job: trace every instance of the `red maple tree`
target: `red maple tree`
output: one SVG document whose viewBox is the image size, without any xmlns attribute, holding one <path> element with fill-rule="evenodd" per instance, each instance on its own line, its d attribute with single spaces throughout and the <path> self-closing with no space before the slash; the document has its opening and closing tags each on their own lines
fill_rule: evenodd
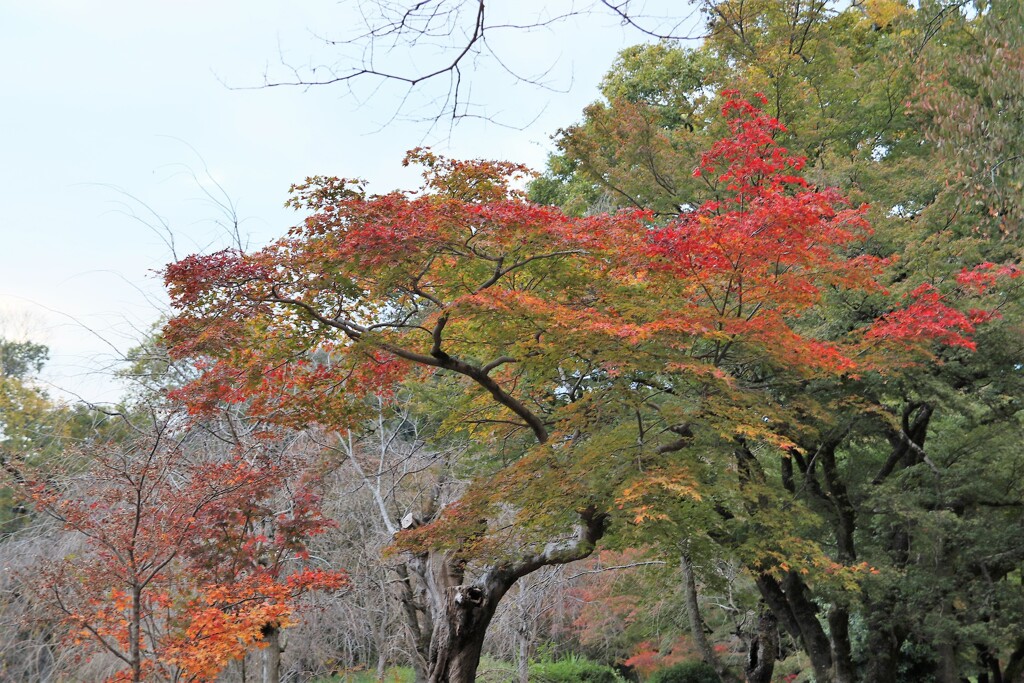
<svg viewBox="0 0 1024 683">
<path fill-rule="evenodd" d="M 329 523 L 320 513 L 315 495 L 307 489 L 289 501 L 279 500 L 286 510 L 275 514 L 269 506 L 286 480 L 296 475 L 295 465 L 253 450 L 224 459 L 203 461 L 188 456 L 165 430 L 148 442 L 131 447 L 107 447 L 92 456 L 89 469 L 59 486 L 52 480 L 32 486 L 32 498 L 38 509 L 58 519 L 82 549 L 41 569 L 37 583 L 40 593 L 67 628 L 69 642 L 85 652 L 101 651 L 120 661 L 124 667 L 110 681 L 142 681 L 174 673 L 182 680 L 213 680 L 229 661 L 244 655 L 249 646 L 264 647 L 268 632 L 290 625 L 299 597 L 312 590 L 337 590 L 347 582 L 344 572 L 285 567 L 285 561 L 303 558 L 305 540 L 323 531 Z"/>
</svg>

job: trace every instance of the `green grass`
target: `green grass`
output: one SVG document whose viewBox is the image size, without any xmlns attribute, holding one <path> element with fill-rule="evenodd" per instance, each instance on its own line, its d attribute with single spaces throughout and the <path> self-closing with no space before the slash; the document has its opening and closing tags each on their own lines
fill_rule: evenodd
<svg viewBox="0 0 1024 683">
<path fill-rule="evenodd" d="M 327 678 L 315 679 L 314 683 L 378 683 L 375 671 L 367 671 L 353 671 Z M 416 679 L 412 667 L 390 667 L 385 672 L 382 683 L 412 683 Z"/>
<path fill-rule="evenodd" d="M 531 663 L 530 681 L 549 681 L 555 683 L 565 683 L 569 681 L 576 681 L 605 683 L 617 679 L 611 669 L 578 657 L 567 657 L 556 661 L 546 660 Z M 516 683 L 518 676 L 514 663 L 483 656 L 478 668 L 476 680 L 482 683 Z M 316 679 L 313 683 L 378 683 L 375 671 L 353 671 L 331 677 Z M 415 677 L 411 667 L 389 667 L 384 674 L 383 683 L 413 683 Z"/>
</svg>

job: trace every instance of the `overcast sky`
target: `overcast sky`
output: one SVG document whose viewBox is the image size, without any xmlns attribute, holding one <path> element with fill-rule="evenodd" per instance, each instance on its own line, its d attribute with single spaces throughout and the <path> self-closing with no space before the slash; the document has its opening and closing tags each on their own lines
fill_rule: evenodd
<svg viewBox="0 0 1024 683">
<path fill-rule="evenodd" d="M 513 69 L 551 85 L 552 91 L 510 78 L 491 60 L 478 60 L 466 74 L 470 96 L 485 119 L 466 120 L 453 127 L 407 120 L 432 114 L 431 90 L 399 107 L 404 91 L 393 84 L 360 83 L 353 92 L 341 87 L 242 89 L 289 75 L 282 65 L 324 64 L 344 56 L 318 38 L 343 36 L 359 24 L 354 4 L 314 0 L 299 3 L 273 0 L 0 0 L 0 301 L 0 337 L 29 336 L 50 346 L 52 359 L 45 378 L 56 387 L 93 401 L 115 401 L 119 390 L 108 378 L 112 363 L 158 319 L 166 304 L 156 271 L 173 258 L 162 220 L 173 234 L 178 257 L 229 245 L 223 208 L 205 194 L 234 203 L 244 236 L 256 247 L 280 235 L 299 218 L 282 208 L 290 184 L 314 174 L 364 177 L 376 191 L 415 186 L 417 179 L 399 165 L 405 150 L 425 143 L 450 156 L 512 159 L 542 168 L 554 131 L 579 119 L 583 106 L 597 98 L 597 85 L 619 49 L 644 39 L 606 14 L 583 16 L 534 32 L 493 33 L 490 42 Z M 502 3 L 515 21 L 529 21 L 572 4 L 533 0 Z M 488 118 L 523 128 L 518 130 L 489 123 Z M 423 63 L 439 55 L 417 52 Z"/>
</svg>

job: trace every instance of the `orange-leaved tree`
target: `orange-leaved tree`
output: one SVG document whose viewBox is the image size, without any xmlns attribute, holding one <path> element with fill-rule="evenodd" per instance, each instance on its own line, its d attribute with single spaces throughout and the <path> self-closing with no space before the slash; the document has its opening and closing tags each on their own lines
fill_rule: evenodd
<svg viewBox="0 0 1024 683">
<path fill-rule="evenodd" d="M 226 401 L 245 402 L 249 413 L 289 426 L 317 425 L 331 433 L 356 429 L 368 406 L 367 395 L 386 396 L 400 380 L 427 382 L 446 375 L 462 382 L 462 397 L 451 404 L 452 416 L 478 439 L 504 444 L 512 459 L 550 441 L 553 428 L 560 429 L 560 412 L 579 394 L 596 362 L 587 358 L 596 351 L 547 332 L 566 306 L 584 310 L 608 266 L 588 254 L 591 248 L 614 241 L 612 234 L 639 236 L 642 217 L 634 213 L 578 219 L 525 202 L 513 183 L 527 174 L 521 166 L 500 162 L 455 162 L 422 150 L 412 152 L 407 160 L 424 166 L 425 185 L 421 192 L 367 195 L 356 182 L 319 177 L 296 189 L 292 204 L 313 214 L 287 237 L 252 255 L 232 252 L 190 257 L 167 268 L 167 282 L 178 313 L 165 330 L 176 355 L 198 358 L 205 368 L 202 378 L 179 392 L 198 412 Z M 473 680 L 486 628 L 500 599 L 518 578 L 542 566 L 587 556 L 604 532 L 606 513 L 576 496 L 565 506 L 553 501 L 535 514 L 547 531 L 480 548 L 493 508 L 465 503 L 449 510 L 450 530 L 427 524 L 412 555 L 421 568 L 433 616 L 426 671 L 431 681 Z"/>
<path fill-rule="evenodd" d="M 344 572 L 302 568 L 301 563 L 288 570 L 283 563 L 303 558 L 305 540 L 323 531 L 329 523 L 320 513 L 312 487 L 300 486 L 292 500 L 279 494 L 287 480 L 297 475 L 296 465 L 259 448 L 241 449 L 225 458 L 201 458 L 189 453 L 188 436 L 162 425 L 149 439 L 133 444 L 103 447 L 88 457 L 86 469 L 29 486 L 36 507 L 61 522 L 76 551 L 41 568 L 36 584 L 42 598 L 66 627 L 68 643 L 85 653 L 99 652 L 121 664 L 111 681 L 144 681 L 169 676 L 175 680 L 212 681 L 230 660 L 243 656 L 248 648 L 267 646 L 267 634 L 289 625 L 302 595 L 312 590 L 337 590 L 348 582 Z"/>
<path fill-rule="evenodd" d="M 166 268 L 166 280 L 177 314 L 164 330 L 176 356 L 198 359 L 205 371 L 179 394 L 198 412 L 238 401 L 259 417 L 293 427 L 315 424 L 331 433 L 357 428 L 372 395 L 388 395 L 401 382 L 459 388 L 445 406 L 444 423 L 492 449 L 467 494 L 440 514 L 411 519 L 398 547 L 421 562 L 434 615 L 427 670 L 430 681 L 472 681 L 486 629 L 498 602 L 518 578 L 547 565 L 588 556 L 618 507 L 630 521 L 664 520 L 707 493 L 696 469 L 722 463 L 695 455 L 700 446 L 710 449 L 793 448 L 789 422 L 765 388 L 774 378 L 801 381 L 872 370 L 881 364 L 880 345 L 908 347 L 935 340 L 968 346 L 973 322 L 927 290 L 908 304 L 887 304 L 911 309 L 838 332 L 816 322 L 829 291 L 854 290 L 887 299 L 877 279 L 883 264 L 858 248 L 870 232 L 860 209 L 848 207 L 838 192 L 810 187 L 799 175 L 801 162 L 773 143 L 779 125 L 746 101 L 731 98 L 724 109 L 732 133 L 707 152 L 699 171 L 714 199 L 664 225 L 642 210 L 573 218 L 552 207 L 531 205 L 515 187 L 527 170 L 508 162 L 453 161 L 416 149 L 406 159 L 425 167 L 421 191 L 368 195 L 357 181 L 319 177 L 295 188 L 291 204 L 311 215 L 284 238 L 253 254 L 230 251 L 187 258 Z M 729 476 L 721 476 L 717 497 L 736 500 L 745 494 Z"/>
</svg>

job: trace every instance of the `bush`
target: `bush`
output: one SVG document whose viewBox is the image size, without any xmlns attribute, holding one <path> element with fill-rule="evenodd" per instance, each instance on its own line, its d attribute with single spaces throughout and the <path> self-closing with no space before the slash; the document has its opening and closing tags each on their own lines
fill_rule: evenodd
<svg viewBox="0 0 1024 683">
<path fill-rule="evenodd" d="M 571 657 L 552 662 L 548 661 L 536 662 L 530 665 L 529 676 L 530 680 L 540 683 L 622 683 L 622 680 L 612 668 L 584 658 Z"/>
<path fill-rule="evenodd" d="M 720 678 L 712 667 L 703 661 L 691 661 L 678 664 L 655 671 L 647 683 L 720 683 Z"/>
</svg>

